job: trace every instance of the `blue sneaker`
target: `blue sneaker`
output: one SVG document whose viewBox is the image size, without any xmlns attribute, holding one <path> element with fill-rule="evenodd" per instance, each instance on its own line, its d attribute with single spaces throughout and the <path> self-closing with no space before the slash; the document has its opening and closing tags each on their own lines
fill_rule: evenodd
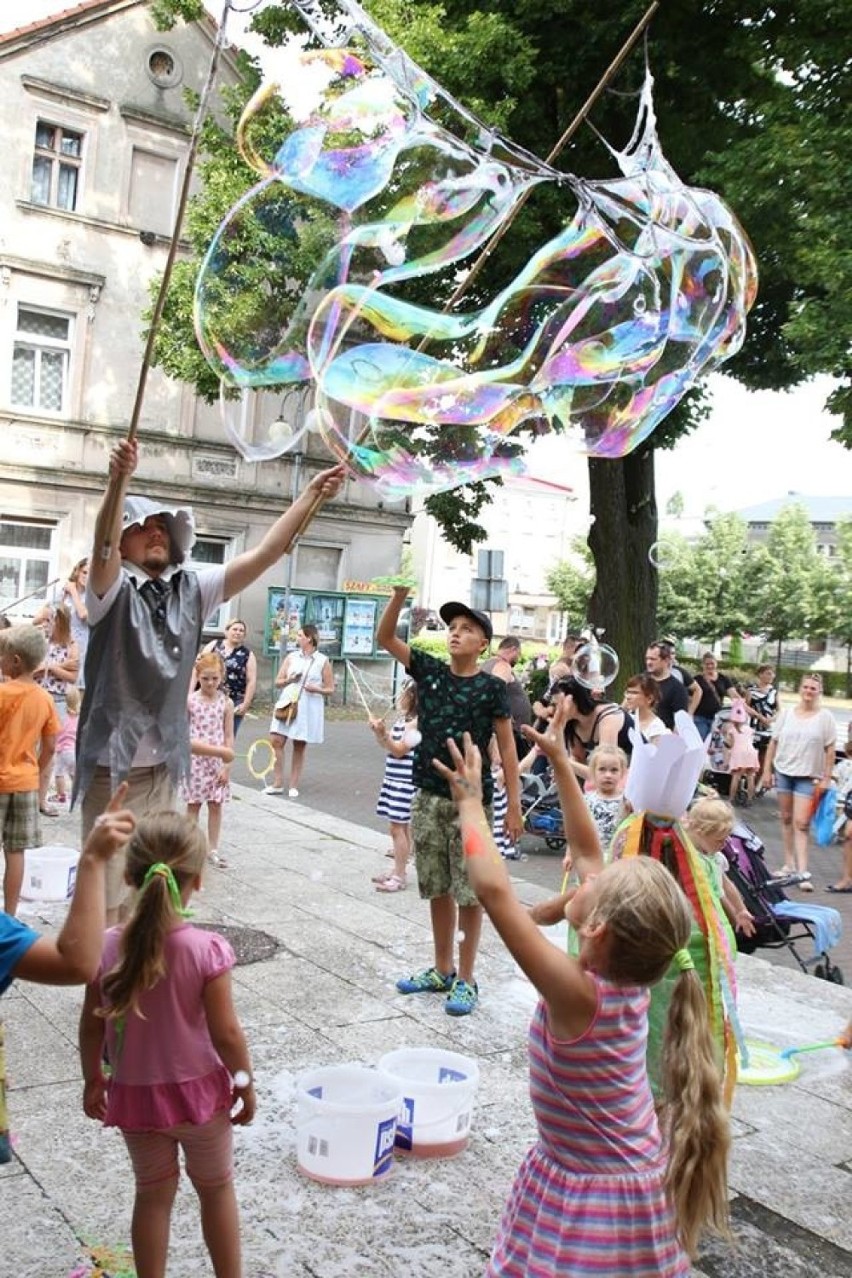
<svg viewBox="0 0 852 1278">
<path fill-rule="evenodd" d="M 439 972 L 434 966 L 407 978 L 400 978 L 396 984 L 396 988 L 401 994 L 434 993 L 447 993 L 452 990 L 456 981 L 455 972 L 445 975 Z"/>
<path fill-rule="evenodd" d="M 478 1003 L 478 986 L 475 982 L 471 984 L 460 979 L 455 979 L 445 1004 L 445 1011 L 451 1016 L 461 1016 L 469 1014 L 475 1009 Z"/>
</svg>

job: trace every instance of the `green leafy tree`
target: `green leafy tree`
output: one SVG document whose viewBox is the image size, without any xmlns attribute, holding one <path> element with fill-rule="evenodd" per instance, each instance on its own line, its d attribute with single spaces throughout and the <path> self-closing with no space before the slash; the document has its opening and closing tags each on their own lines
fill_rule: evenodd
<svg viewBox="0 0 852 1278">
<path fill-rule="evenodd" d="M 816 619 L 815 633 L 820 637 L 834 636 L 846 649 L 846 697 L 852 697 L 852 518 L 843 518 L 836 523 L 836 554 L 831 559 L 822 559 L 822 571 L 818 576 L 814 587 Z"/>
<path fill-rule="evenodd" d="M 571 558 L 559 562 L 547 573 L 546 580 L 547 587 L 556 597 L 560 611 L 566 615 L 569 626 L 578 632 L 587 621 L 589 605 L 594 585 L 595 573 L 593 561 L 587 545 L 580 537 L 573 541 Z"/>
<path fill-rule="evenodd" d="M 672 518 L 679 519 L 683 517 L 685 506 L 685 500 L 682 492 L 678 489 L 670 498 L 666 505 L 666 515 Z"/>
<path fill-rule="evenodd" d="M 753 553 L 755 576 L 754 615 L 759 621 L 757 629 L 776 645 L 776 664 L 780 664 L 783 641 L 807 637 L 817 612 L 819 596 L 818 583 L 822 577 L 824 566 L 818 553 L 813 529 L 805 509 L 801 504 L 792 503 L 783 507 L 770 527 L 765 544 L 756 548 Z"/>
<path fill-rule="evenodd" d="M 852 362 L 848 342 L 852 257 L 849 253 L 845 157 L 852 148 L 852 95 L 848 94 L 848 50 L 852 42 L 852 6 L 841 0 L 733 0 L 685 0 L 659 8 L 649 35 L 657 114 L 665 153 L 685 182 L 718 189 L 733 207 L 753 240 L 762 279 L 745 346 L 725 370 L 751 388 L 788 389 L 816 372 L 828 372 L 840 381 L 827 406 L 844 419 L 837 433 L 852 446 Z M 373 17 L 447 88 L 491 124 L 541 156 L 561 134 L 644 9 L 646 0 L 630 0 L 619 6 L 590 5 L 588 0 L 488 0 L 366 0 Z M 620 653 L 622 665 L 638 668 L 658 612 L 658 577 L 647 552 L 658 538 L 652 450 L 672 446 L 709 411 L 701 387 L 692 391 L 643 446 L 621 460 L 589 462 L 592 526 L 588 540 L 597 570 L 589 614 Z M 574 213 L 570 184 L 539 188 L 466 297 L 465 306 L 475 309 L 518 272 L 534 250 L 557 232 Z M 595 129 L 616 142 L 628 136 L 644 64 L 638 48 L 592 112 Z M 488 489 L 477 485 L 428 503 L 455 546 L 463 548 L 484 535 L 476 520 Z M 594 178 L 613 176 L 613 158 L 592 131 L 583 128 L 557 162 L 568 172 Z M 274 45 L 299 25 L 293 9 L 283 2 L 260 10 L 254 25 Z M 198 0 L 157 0 L 164 19 L 198 16 Z M 217 160 L 233 164 L 228 140 L 212 136 L 207 182 L 215 181 Z M 169 340 L 191 346 L 190 309 L 183 300 L 182 321 Z M 184 375 L 201 386 L 189 360 Z"/>
<path fill-rule="evenodd" d="M 668 531 L 661 535 L 651 553 L 657 569 L 659 585 L 656 621 L 657 635 L 676 633 L 680 637 L 698 637 L 700 633 L 699 615 L 694 606 L 702 587 L 694 545 L 679 533 Z"/>
</svg>

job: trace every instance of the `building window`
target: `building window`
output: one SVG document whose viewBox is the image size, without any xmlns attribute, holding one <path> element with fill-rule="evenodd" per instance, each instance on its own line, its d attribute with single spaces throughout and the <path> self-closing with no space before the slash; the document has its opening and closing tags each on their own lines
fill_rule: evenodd
<svg viewBox="0 0 852 1278">
<path fill-rule="evenodd" d="M 190 556 L 186 561 L 187 567 L 197 570 L 225 564 L 231 556 L 229 542 L 206 537 L 198 537 L 193 547 Z M 204 623 L 205 631 L 222 630 L 227 623 L 229 608 L 226 601 Z"/>
<path fill-rule="evenodd" d="M 74 212 L 77 205 L 84 134 L 39 120 L 36 127 L 31 189 L 31 201 L 37 204 Z"/>
<path fill-rule="evenodd" d="M 19 305 L 13 352 L 10 398 L 12 405 L 52 413 L 61 413 L 64 409 L 67 393 L 72 317 Z"/>
<path fill-rule="evenodd" d="M 5 520 L 0 522 L 0 611 L 4 611 L 17 601 L 28 596 L 26 611 L 31 613 L 46 596 L 52 557 L 53 526 L 22 523 Z"/>
<path fill-rule="evenodd" d="M 342 552 L 340 548 L 328 546 L 310 546 L 300 545 L 298 551 L 296 578 L 300 589 L 321 590 L 338 590 Z"/>
<path fill-rule="evenodd" d="M 169 49 L 163 46 L 156 46 L 149 50 L 146 63 L 147 73 L 152 82 L 160 88 L 172 88 L 181 82 L 183 74 L 182 65 L 176 55 Z"/>
<path fill-rule="evenodd" d="M 178 163 L 176 158 L 154 153 L 135 146 L 132 148 L 129 201 L 129 212 L 132 223 L 142 230 L 162 234 L 171 233 L 173 223 L 178 173 Z"/>
</svg>

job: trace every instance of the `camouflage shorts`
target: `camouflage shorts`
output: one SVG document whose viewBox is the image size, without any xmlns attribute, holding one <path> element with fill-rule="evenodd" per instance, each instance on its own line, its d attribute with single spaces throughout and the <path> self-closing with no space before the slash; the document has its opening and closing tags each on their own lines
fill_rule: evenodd
<svg viewBox="0 0 852 1278">
<path fill-rule="evenodd" d="M 455 803 L 448 798 L 421 790 L 415 796 L 412 808 L 412 834 L 420 897 L 430 900 L 450 894 L 459 906 L 473 906 L 479 903 L 469 882 L 463 856 L 461 835 Z M 487 822 L 491 824 L 491 806 L 485 808 Z"/>
</svg>

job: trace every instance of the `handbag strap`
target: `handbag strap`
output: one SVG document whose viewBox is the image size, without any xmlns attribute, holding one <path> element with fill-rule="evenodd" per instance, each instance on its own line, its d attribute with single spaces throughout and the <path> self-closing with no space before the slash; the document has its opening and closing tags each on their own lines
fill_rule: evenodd
<svg viewBox="0 0 852 1278">
<path fill-rule="evenodd" d="M 301 695 L 305 685 L 307 677 L 312 667 L 314 660 L 314 655 L 312 655 L 310 660 L 304 671 L 299 687 L 299 691 L 297 696 Z"/>
</svg>

